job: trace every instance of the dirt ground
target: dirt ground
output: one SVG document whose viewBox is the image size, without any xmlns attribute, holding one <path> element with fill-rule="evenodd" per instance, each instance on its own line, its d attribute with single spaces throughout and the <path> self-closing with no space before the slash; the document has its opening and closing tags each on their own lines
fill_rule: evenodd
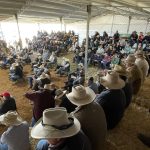
<svg viewBox="0 0 150 150">
<path fill-rule="evenodd" d="M 149 112 L 150 104 L 150 78 L 149 76 L 146 80 L 138 97 L 134 103 L 132 103 L 126 111 L 124 116 L 122 120 L 116 128 L 108 132 L 106 147 L 107 150 L 147 150 L 150 148 L 148 148 L 140 142 L 137 138 L 137 133 L 141 132 L 150 135 L 150 116 Z M 24 96 L 25 92 L 29 91 L 28 86 L 28 85 L 26 80 L 15 84 L 8 80 L 8 70 L 0 70 L 0 92 L 2 92 L 6 90 L 8 91 L 15 97 L 19 114 L 23 117 L 22 118 L 30 123 L 30 122 L 32 115 L 32 107 Z M 64 86 L 64 82 L 66 79 L 65 77 L 61 77 L 57 76 L 54 72 L 55 71 L 51 69 L 52 79 L 58 86 L 58 87 L 62 87 Z M 29 74 L 30 74 L 31 70 L 30 66 L 26 66 L 24 67 L 25 77 Z M 0 126 L 0 134 L 7 128 L 3 126 L 2 126 Z M 35 142 L 32 140 L 32 147 L 34 147 Z"/>
</svg>

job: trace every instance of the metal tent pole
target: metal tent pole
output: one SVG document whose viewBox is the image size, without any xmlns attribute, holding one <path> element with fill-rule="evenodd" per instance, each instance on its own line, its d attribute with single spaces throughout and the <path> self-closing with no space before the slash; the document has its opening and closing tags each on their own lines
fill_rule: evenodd
<svg viewBox="0 0 150 150">
<path fill-rule="evenodd" d="M 19 15 L 15 14 L 15 17 L 17 25 L 18 33 L 19 39 L 19 43 L 21 50 L 22 48 L 22 42 L 21 37 L 20 30 L 18 22 L 18 16 Z"/>
<path fill-rule="evenodd" d="M 129 33 L 130 25 L 132 17 L 130 16 L 129 15 L 129 20 L 127 30 L 127 35 Z"/>
<path fill-rule="evenodd" d="M 38 30 L 41 31 L 41 28 L 40 23 L 37 23 L 38 27 Z"/>
<path fill-rule="evenodd" d="M 0 28 L 3 40 L 5 40 L 2 28 L 1 23 L 0 24 Z"/>
<path fill-rule="evenodd" d="M 87 64 L 87 57 L 88 53 L 89 41 L 89 27 L 91 15 L 91 5 L 87 5 L 87 21 L 86 34 L 86 44 L 85 55 L 85 59 L 84 63 L 85 67 L 85 79 L 87 76 L 88 67 Z"/>
<path fill-rule="evenodd" d="M 150 20 L 150 18 L 148 18 L 147 21 L 145 32 L 146 35 L 147 30 Z"/>
<path fill-rule="evenodd" d="M 62 18 L 63 17 L 60 17 L 61 29 L 62 32 L 62 26 L 63 22 L 61 21 L 63 21 Z"/>
<path fill-rule="evenodd" d="M 114 19 L 115 15 L 113 15 L 112 23 L 111 28 L 111 36 L 112 34 L 114 22 Z"/>
</svg>

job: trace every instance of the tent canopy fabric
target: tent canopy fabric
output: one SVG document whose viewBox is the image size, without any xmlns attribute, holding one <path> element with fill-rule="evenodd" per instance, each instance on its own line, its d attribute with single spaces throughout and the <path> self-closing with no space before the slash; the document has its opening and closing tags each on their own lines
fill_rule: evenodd
<svg viewBox="0 0 150 150">
<path fill-rule="evenodd" d="M 19 19 L 23 21 L 27 20 L 29 21 L 44 22 L 42 21 L 52 20 L 59 21 L 62 17 L 64 22 L 75 21 L 79 21 L 86 20 L 87 18 L 87 5 L 92 5 L 92 12 L 91 16 L 93 17 L 98 16 L 110 14 L 119 15 L 138 17 L 141 17 L 145 19 L 149 19 L 150 13 L 150 1 L 148 0 L 95 0 L 44 0 L 0 0 L 0 21 L 5 20 L 9 20 L 14 19 L 14 15 L 17 14 Z"/>
</svg>

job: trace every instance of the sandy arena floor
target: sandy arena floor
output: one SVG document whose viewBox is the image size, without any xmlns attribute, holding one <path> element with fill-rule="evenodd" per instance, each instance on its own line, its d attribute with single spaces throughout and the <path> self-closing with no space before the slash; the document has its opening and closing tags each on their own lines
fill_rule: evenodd
<svg viewBox="0 0 150 150">
<path fill-rule="evenodd" d="M 135 103 L 132 103 L 128 109 L 126 111 L 124 117 L 120 123 L 116 128 L 111 131 L 108 131 L 107 146 L 106 144 L 107 150 L 149 150 L 149 148 L 148 148 L 141 143 L 137 138 L 137 133 L 141 132 L 150 135 L 150 115 L 147 108 L 150 108 L 150 76 L 145 82 L 145 83 Z M 13 84 L 8 78 L 8 70 L 0 70 L 0 92 L 7 90 L 8 91 L 15 97 L 17 104 L 18 111 L 23 118 L 25 120 L 29 122 L 30 122 L 32 114 L 32 107 L 24 96 L 25 92 L 28 91 L 28 86 L 27 81 L 22 81 L 21 83 Z M 52 80 L 59 86 L 57 87 L 61 87 L 64 85 L 65 77 L 60 77 L 56 75 L 55 74 L 53 70 L 52 71 Z M 30 66 L 26 66 L 24 68 L 25 76 L 29 75 L 31 70 Z M 6 129 L 4 126 L 0 126 L 0 133 L 1 133 Z M 35 142 L 34 140 L 30 140 L 32 141 L 32 149 L 33 149 Z"/>
</svg>

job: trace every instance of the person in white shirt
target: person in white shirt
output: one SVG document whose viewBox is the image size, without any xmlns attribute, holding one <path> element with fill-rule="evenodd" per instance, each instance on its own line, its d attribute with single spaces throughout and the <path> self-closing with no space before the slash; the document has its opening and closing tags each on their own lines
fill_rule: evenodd
<svg viewBox="0 0 150 150">
<path fill-rule="evenodd" d="M 0 150 L 28 150 L 30 148 L 29 135 L 29 126 L 27 122 L 22 120 L 21 118 L 16 111 L 9 111 L 5 114 L 0 116 L 0 123 L 7 126 L 8 127 L 7 131 L 5 131 L 2 135 L 0 139 L 1 141 L 0 146 Z"/>
</svg>

